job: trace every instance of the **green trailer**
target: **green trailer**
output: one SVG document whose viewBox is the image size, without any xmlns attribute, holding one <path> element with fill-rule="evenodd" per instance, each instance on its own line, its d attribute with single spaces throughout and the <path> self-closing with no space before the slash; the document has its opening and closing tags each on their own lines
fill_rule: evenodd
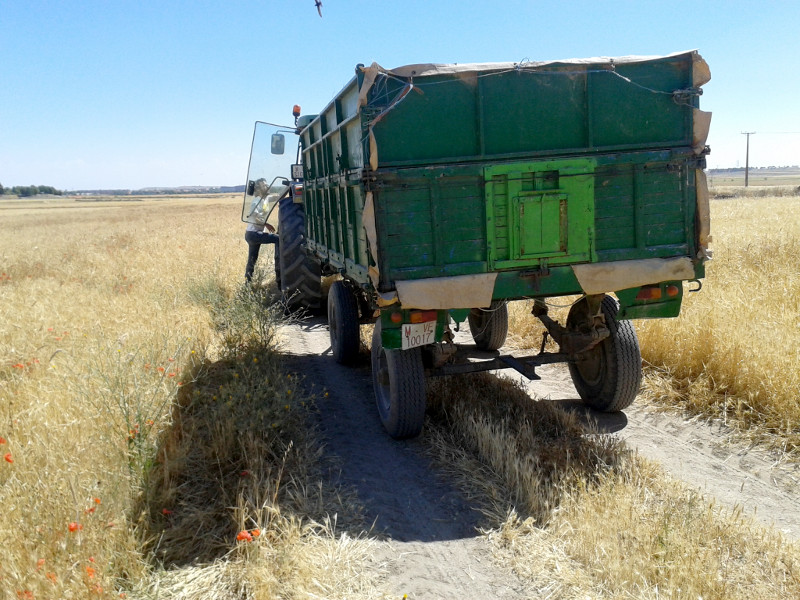
<svg viewBox="0 0 800 600">
<path fill-rule="evenodd" d="M 293 306 L 314 310 L 322 303 L 320 276 L 337 274 L 327 301 L 333 355 L 343 365 L 354 361 L 359 349 L 359 324 L 375 322 L 372 350 L 373 381 L 380 417 L 389 434 L 398 438 L 419 435 L 425 413 L 425 377 L 511 367 L 533 379 L 542 363 L 566 362 L 582 401 L 598 410 L 615 411 L 628 407 L 639 390 L 642 360 L 631 319 L 677 317 L 685 289 L 699 289 L 710 250 L 708 195 L 704 170 L 710 114 L 699 110 L 700 87 L 710 79 L 709 69 L 696 50 L 667 56 L 577 59 L 564 61 L 451 65 L 423 64 L 390 69 L 358 65 L 355 76 L 319 115 L 296 117 L 300 146 L 292 180 L 276 180 L 267 195 L 257 193 L 259 140 L 268 138 L 273 153 L 286 135 L 263 123 L 254 140 L 245 208 L 274 199 L 279 207 L 279 283 Z M 501 353 L 507 332 L 507 302 L 534 298 L 533 312 L 559 346 L 559 351 L 517 356 Z M 548 316 L 545 298 L 579 294 L 563 325 Z M 467 320 L 475 345 L 455 344 L 452 329 Z"/>
</svg>

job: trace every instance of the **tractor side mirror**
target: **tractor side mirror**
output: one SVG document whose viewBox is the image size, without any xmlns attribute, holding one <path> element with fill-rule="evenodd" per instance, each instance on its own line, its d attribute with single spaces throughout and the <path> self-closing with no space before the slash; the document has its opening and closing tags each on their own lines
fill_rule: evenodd
<svg viewBox="0 0 800 600">
<path fill-rule="evenodd" d="M 280 155 L 284 154 L 285 146 L 285 135 L 278 133 L 274 133 L 271 138 L 271 153 L 274 154 Z"/>
</svg>

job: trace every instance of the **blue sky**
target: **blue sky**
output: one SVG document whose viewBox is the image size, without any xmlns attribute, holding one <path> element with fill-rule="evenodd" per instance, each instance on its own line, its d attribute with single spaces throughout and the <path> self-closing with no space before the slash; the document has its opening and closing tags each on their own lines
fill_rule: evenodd
<svg viewBox="0 0 800 600">
<path fill-rule="evenodd" d="M 320 111 L 353 75 L 355 64 L 376 61 L 386 67 L 423 62 L 472 62 L 542 60 L 595 56 L 658 55 L 698 48 L 711 67 L 712 77 L 700 102 L 703 109 L 712 111 L 709 167 L 745 166 L 745 131 L 755 131 L 750 148 L 751 166 L 800 164 L 800 2 L 684 1 L 659 2 L 610 0 L 547 2 L 532 0 L 323 0 L 323 18 L 318 17 L 313 0 L 208 1 L 72 1 L 0 0 L 0 182 L 4 185 L 52 185 L 63 190 L 192 185 L 234 185 L 244 183 L 254 120 L 291 123 L 291 106 L 299 103 L 307 114 Z"/>
</svg>

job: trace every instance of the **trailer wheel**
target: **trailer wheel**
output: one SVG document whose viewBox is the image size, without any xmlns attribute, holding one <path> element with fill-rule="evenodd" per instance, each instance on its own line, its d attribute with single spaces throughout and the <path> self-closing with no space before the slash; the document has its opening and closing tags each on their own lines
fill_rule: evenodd
<svg viewBox="0 0 800 600">
<path fill-rule="evenodd" d="M 600 305 L 610 335 L 589 351 L 580 354 L 577 361 L 569 363 L 569 369 L 574 384 L 585 405 L 601 411 L 612 412 L 623 410 L 631 405 L 639 391 L 642 375 L 641 357 L 637 334 L 632 324 L 628 320 L 618 321 L 616 317 L 619 306 L 615 299 L 605 295 Z M 572 306 L 567 321 L 567 330 L 576 331 L 592 317 L 588 313 L 588 304 L 585 299 Z"/>
<path fill-rule="evenodd" d="M 473 339 L 480 350 L 493 351 L 499 349 L 505 343 L 508 331 L 508 313 L 507 304 L 502 301 L 492 301 L 488 309 L 475 308 L 471 310 L 468 316 L 468 322 Z"/>
<path fill-rule="evenodd" d="M 341 280 L 333 283 L 329 291 L 327 309 L 331 347 L 334 358 L 339 364 L 353 364 L 358 354 L 360 346 L 360 332 L 358 302 L 356 297 L 348 286 Z"/>
<path fill-rule="evenodd" d="M 412 438 L 418 436 L 423 428 L 426 405 L 425 380 L 421 349 L 417 348 L 405 350 L 387 350 L 382 347 L 380 318 L 376 323 L 372 340 L 372 350 L 371 355 L 373 384 L 379 416 L 384 427 L 391 437 L 398 439 Z"/>
<path fill-rule="evenodd" d="M 303 309 L 313 311 L 319 309 L 322 295 L 321 286 L 321 271 L 319 262 L 306 254 L 303 244 L 305 240 L 305 220 L 303 204 L 294 203 L 292 196 L 287 196 L 279 200 L 278 228 L 279 236 L 279 260 L 276 271 L 280 273 L 281 280 L 279 287 L 285 296 L 290 310 L 299 310 Z"/>
</svg>

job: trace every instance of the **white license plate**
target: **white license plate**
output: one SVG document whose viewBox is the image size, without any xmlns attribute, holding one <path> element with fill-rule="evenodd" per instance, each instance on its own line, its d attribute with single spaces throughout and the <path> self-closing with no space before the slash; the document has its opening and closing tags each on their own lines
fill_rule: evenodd
<svg viewBox="0 0 800 600">
<path fill-rule="evenodd" d="M 430 322 L 411 324 L 402 324 L 402 350 L 434 343 L 435 339 L 436 320 Z"/>
</svg>

